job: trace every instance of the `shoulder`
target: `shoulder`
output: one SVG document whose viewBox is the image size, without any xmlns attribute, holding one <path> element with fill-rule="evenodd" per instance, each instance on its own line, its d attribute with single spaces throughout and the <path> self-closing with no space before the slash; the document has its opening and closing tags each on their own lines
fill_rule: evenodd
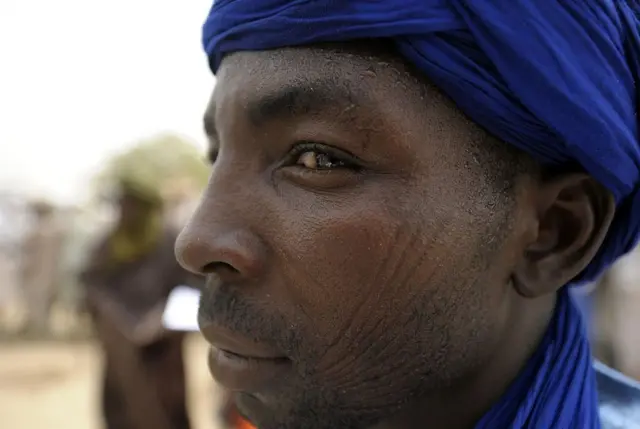
<svg viewBox="0 0 640 429">
<path fill-rule="evenodd" d="M 640 383 L 633 380 L 597 361 L 594 365 L 598 388 L 600 414 L 602 422 L 602 429 L 640 429 Z"/>
</svg>

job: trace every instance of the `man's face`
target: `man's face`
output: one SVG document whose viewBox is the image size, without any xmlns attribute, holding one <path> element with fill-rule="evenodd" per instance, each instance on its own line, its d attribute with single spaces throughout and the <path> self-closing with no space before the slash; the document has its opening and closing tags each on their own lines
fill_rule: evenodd
<svg viewBox="0 0 640 429">
<path fill-rule="evenodd" d="M 468 150 L 486 137 L 434 90 L 426 90 L 395 61 L 328 49 L 302 48 L 263 52 L 238 53 L 225 58 L 205 121 L 214 162 L 209 184 L 198 210 L 178 241 L 178 257 L 189 269 L 209 274 L 198 317 L 205 336 L 218 347 L 212 350 L 211 369 L 216 378 L 234 392 L 240 409 L 262 429 L 365 428 L 394 413 L 411 399 L 455 386 L 491 359 L 511 316 L 509 276 L 525 244 L 518 242 L 520 197 L 500 195 Z M 217 348 L 238 354 L 266 359 L 244 359 Z"/>
</svg>

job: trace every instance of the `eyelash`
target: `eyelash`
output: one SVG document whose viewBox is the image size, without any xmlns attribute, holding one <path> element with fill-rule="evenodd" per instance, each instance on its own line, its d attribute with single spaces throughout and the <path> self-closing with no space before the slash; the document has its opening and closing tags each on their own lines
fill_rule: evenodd
<svg viewBox="0 0 640 429">
<path fill-rule="evenodd" d="M 286 166 L 300 168 L 309 171 L 318 171 L 327 172 L 333 170 L 347 169 L 348 170 L 360 171 L 361 169 L 358 165 L 358 161 L 356 157 L 346 152 L 327 145 L 314 142 L 304 141 L 294 144 L 289 153 L 287 159 Z M 310 168 L 303 165 L 299 164 L 300 158 L 303 154 L 312 152 L 318 155 L 326 155 L 331 159 L 337 160 L 340 165 L 334 167 L 320 168 Z"/>
<path fill-rule="evenodd" d="M 219 151 L 217 150 L 210 150 L 207 154 L 205 158 L 206 163 L 212 166 L 214 165 L 218 157 L 219 153 Z"/>
<path fill-rule="evenodd" d="M 324 144 L 307 141 L 295 143 L 290 150 L 284 165 L 286 167 L 295 167 L 303 169 L 307 171 L 321 171 L 326 172 L 339 169 L 347 169 L 355 171 L 361 171 L 361 167 L 358 166 L 357 158 L 353 155 Z M 341 164 L 340 166 L 325 168 L 307 168 L 297 162 L 303 154 L 313 152 L 319 155 L 325 155 L 338 160 Z M 216 150 L 208 152 L 206 160 L 213 167 L 220 153 Z"/>
</svg>

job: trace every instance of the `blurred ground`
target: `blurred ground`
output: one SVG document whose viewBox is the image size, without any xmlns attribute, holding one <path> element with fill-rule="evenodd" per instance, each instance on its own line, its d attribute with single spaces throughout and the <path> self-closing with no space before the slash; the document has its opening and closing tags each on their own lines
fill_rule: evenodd
<svg viewBox="0 0 640 429">
<path fill-rule="evenodd" d="M 90 341 L 64 342 L 45 342 L 31 341 L 0 344 L 0 426 L 4 429 L 33 429 L 54 428 L 77 429 L 100 429 L 98 402 L 98 380 L 101 361 L 96 344 Z M 219 429 L 213 421 L 216 394 L 206 367 L 206 345 L 199 337 L 193 336 L 187 343 L 186 351 L 189 374 L 190 409 L 195 429 Z"/>
</svg>

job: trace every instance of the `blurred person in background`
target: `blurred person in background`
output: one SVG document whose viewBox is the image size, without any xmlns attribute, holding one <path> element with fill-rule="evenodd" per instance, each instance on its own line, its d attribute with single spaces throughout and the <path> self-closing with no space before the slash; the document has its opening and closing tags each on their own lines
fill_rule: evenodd
<svg viewBox="0 0 640 429">
<path fill-rule="evenodd" d="M 21 251 L 24 235 L 23 231 L 24 227 L 23 223 L 26 217 L 23 212 L 22 207 L 15 199 L 10 196 L 0 193 L 0 330 L 8 331 L 15 327 L 19 317 L 15 317 L 19 314 L 20 302 L 24 294 L 20 294 L 20 271 Z"/>
<path fill-rule="evenodd" d="M 595 295 L 595 316 L 596 351 L 601 359 L 625 374 L 640 381 L 640 266 L 639 261 L 640 253 L 637 249 L 623 258 L 602 277 Z"/>
<path fill-rule="evenodd" d="M 167 221 L 177 229 L 183 228 L 189 220 L 199 201 L 200 190 L 197 184 L 192 180 L 185 177 L 172 180 L 171 183 L 164 187 L 163 194 L 165 202 Z"/>
<path fill-rule="evenodd" d="M 37 201 L 31 204 L 31 211 L 33 215 L 33 224 L 24 240 L 21 258 L 21 285 L 25 302 L 26 318 L 24 330 L 31 333 L 44 334 L 48 332 L 51 310 L 56 294 L 56 288 L 59 277 L 60 252 L 63 244 L 63 233 L 56 219 L 56 211 L 53 205 L 44 201 Z"/>
<path fill-rule="evenodd" d="M 177 233 L 176 228 L 165 221 L 163 200 L 158 185 L 150 180 L 132 174 L 119 179 L 118 220 L 115 227 L 97 247 L 81 277 L 85 289 L 87 308 L 93 319 L 106 359 L 102 390 L 102 407 L 107 429 L 186 429 L 190 427 L 186 406 L 186 388 L 183 346 L 184 333 L 166 332 L 162 329 L 161 316 L 168 294 L 177 286 L 196 282 L 176 264 L 173 248 Z"/>
</svg>

